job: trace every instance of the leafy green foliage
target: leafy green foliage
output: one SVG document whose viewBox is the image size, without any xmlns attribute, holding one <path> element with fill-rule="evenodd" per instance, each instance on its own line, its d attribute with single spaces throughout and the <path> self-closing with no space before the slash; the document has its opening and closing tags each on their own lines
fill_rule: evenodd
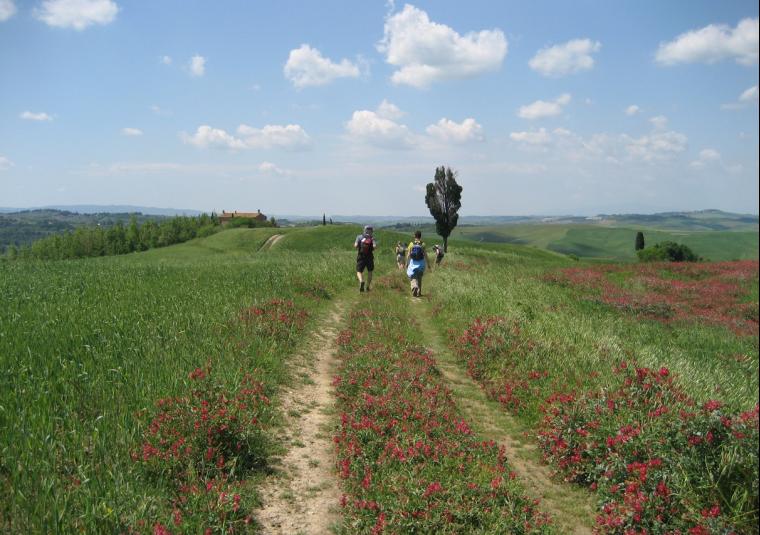
<svg viewBox="0 0 760 535">
<path fill-rule="evenodd" d="M 643 232 L 639 231 L 636 233 L 635 242 L 635 251 L 639 251 L 645 248 L 645 241 Z"/>
<path fill-rule="evenodd" d="M 447 252 L 448 238 L 452 231 L 456 226 L 459 218 L 458 211 L 461 206 L 461 198 L 462 188 L 456 181 L 456 173 L 449 168 L 438 167 L 435 172 L 434 181 L 427 184 L 425 200 L 427 206 L 436 223 L 436 231 L 444 239 L 444 251 Z"/>
<path fill-rule="evenodd" d="M 678 262 L 695 262 L 702 259 L 692 251 L 688 246 L 671 241 L 659 242 L 653 246 L 638 251 L 637 255 L 640 261 L 645 262 L 659 262 L 663 261 Z"/>
</svg>

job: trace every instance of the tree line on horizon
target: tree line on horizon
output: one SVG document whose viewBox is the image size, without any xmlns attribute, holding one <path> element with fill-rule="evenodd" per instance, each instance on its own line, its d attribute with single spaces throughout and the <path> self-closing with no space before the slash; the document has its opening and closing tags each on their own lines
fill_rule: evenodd
<svg viewBox="0 0 760 535">
<path fill-rule="evenodd" d="M 107 229 L 100 226 L 79 227 L 74 230 L 48 236 L 35 241 L 29 245 L 16 246 L 11 244 L 6 250 L 5 257 L 9 259 L 25 259 L 56 260 L 103 256 L 119 255 L 182 243 L 194 238 L 209 236 L 221 228 L 218 216 L 213 213 L 196 216 L 179 216 L 159 222 L 149 220 L 139 225 L 136 217 L 132 216 L 126 226 L 120 221 Z"/>
</svg>

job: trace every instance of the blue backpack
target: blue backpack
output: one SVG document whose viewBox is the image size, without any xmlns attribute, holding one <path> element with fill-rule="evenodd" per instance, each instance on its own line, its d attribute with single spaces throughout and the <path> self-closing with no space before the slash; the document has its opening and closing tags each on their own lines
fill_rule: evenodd
<svg viewBox="0 0 760 535">
<path fill-rule="evenodd" d="M 419 261 L 424 259 L 424 248 L 421 242 L 414 242 L 410 252 L 410 258 L 414 260 Z"/>
</svg>

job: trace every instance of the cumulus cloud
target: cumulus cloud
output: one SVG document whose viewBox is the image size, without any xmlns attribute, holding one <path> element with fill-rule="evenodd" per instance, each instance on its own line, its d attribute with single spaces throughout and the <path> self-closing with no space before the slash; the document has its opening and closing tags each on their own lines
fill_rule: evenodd
<svg viewBox="0 0 760 535">
<path fill-rule="evenodd" d="M 693 168 L 698 169 L 702 169 L 706 166 L 711 163 L 720 162 L 721 158 L 720 153 L 716 150 L 711 148 L 702 149 L 699 153 L 698 159 L 691 162 L 690 165 Z"/>
<path fill-rule="evenodd" d="M 571 101 L 571 96 L 568 94 L 563 94 L 556 99 L 550 102 L 539 100 L 525 106 L 520 107 L 518 111 L 518 116 L 527 119 L 536 119 L 554 116 L 561 114 L 563 107 Z"/>
<path fill-rule="evenodd" d="M 391 103 L 384 99 L 378 107 L 376 113 L 381 117 L 392 120 L 398 120 L 406 114 L 402 111 L 395 105 Z"/>
<path fill-rule="evenodd" d="M 625 110 L 625 114 L 629 116 L 633 116 L 637 114 L 641 111 L 640 107 L 636 105 L 629 105 Z"/>
<path fill-rule="evenodd" d="M 121 130 L 121 132 L 123 135 L 132 137 L 141 136 L 143 135 L 143 131 L 137 128 L 126 127 Z"/>
<path fill-rule="evenodd" d="M 483 141 L 484 138 L 481 125 L 476 122 L 474 118 L 467 118 L 460 123 L 455 122 L 446 118 L 441 118 L 438 122 L 427 127 L 426 132 L 432 137 L 446 143 L 457 144 L 463 144 L 475 141 Z"/>
<path fill-rule="evenodd" d="M 741 102 L 758 102 L 758 85 L 756 85 L 746 90 L 740 95 L 739 100 Z"/>
<path fill-rule="evenodd" d="M 195 133 L 191 135 L 183 132 L 181 136 L 183 142 L 202 148 L 224 148 L 232 150 L 263 149 L 283 148 L 289 150 L 303 150 L 311 147 L 311 139 L 303 128 L 299 125 L 267 125 L 260 129 L 242 124 L 237 129 L 237 137 L 223 130 L 206 125 L 199 126 Z"/>
<path fill-rule="evenodd" d="M 111 0 L 44 0 L 40 8 L 34 9 L 34 16 L 50 26 L 65 28 L 73 28 L 80 31 L 94 24 L 106 25 L 114 20 L 119 10 L 118 4 Z"/>
<path fill-rule="evenodd" d="M 172 60 L 173 61 L 171 57 L 167 55 L 165 55 L 161 57 L 161 63 L 165 65 L 169 65 L 172 64 Z"/>
<path fill-rule="evenodd" d="M 52 121 L 53 119 L 51 116 L 44 112 L 35 112 L 25 111 L 20 114 L 20 118 L 25 120 L 38 121 Z"/>
<path fill-rule="evenodd" d="M 14 164 L 11 160 L 4 156 L 0 156 L 0 171 L 4 171 L 9 169 L 14 166 Z"/>
<path fill-rule="evenodd" d="M 263 161 L 258 167 L 259 172 L 263 174 L 277 176 L 286 176 L 290 174 L 290 172 L 277 166 L 276 164 L 267 161 Z"/>
<path fill-rule="evenodd" d="M 592 69 L 594 65 L 594 60 L 591 54 L 597 52 L 601 49 L 601 42 L 585 39 L 574 39 L 565 43 L 541 49 L 536 54 L 529 62 L 530 68 L 545 76 L 558 77 Z"/>
<path fill-rule="evenodd" d="M 205 69 L 206 59 L 202 56 L 198 55 L 194 55 L 190 60 L 189 65 L 189 69 L 192 76 L 197 77 L 202 77 L 205 73 Z"/>
<path fill-rule="evenodd" d="M 740 64 L 750 66 L 758 63 L 758 18 L 745 18 L 740 21 L 735 28 L 722 24 L 712 24 L 700 29 L 687 32 L 680 35 L 672 41 L 660 44 L 655 56 L 656 63 L 668 66 L 680 63 L 694 63 L 698 62 L 712 64 L 729 58 Z"/>
<path fill-rule="evenodd" d="M 351 118 L 345 125 L 346 131 L 351 135 L 352 139 L 368 144 L 384 148 L 399 149 L 409 148 L 415 144 L 414 137 L 406 125 L 400 124 L 387 115 L 389 109 L 399 109 L 385 101 L 385 108 L 381 103 L 381 108 L 376 111 L 364 110 L 354 111 Z M 400 111 L 396 111 L 392 116 L 398 118 Z"/>
<path fill-rule="evenodd" d="M 626 152 L 632 159 L 650 162 L 661 161 L 671 159 L 680 153 L 686 150 L 688 140 L 687 136 L 681 133 L 673 131 L 664 131 L 656 130 L 648 135 L 642 136 L 638 138 L 634 138 L 624 135 L 623 138 Z"/>
<path fill-rule="evenodd" d="M 320 86 L 325 85 L 338 78 L 346 77 L 353 78 L 360 76 L 360 71 L 358 66 L 346 59 L 342 59 L 339 63 L 335 63 L 321 54 L 319 50 L 312 48 L 307 44 L 302 44 L 300 48 L 291 50 L 283 70 L 286 78 L 291 81 L 296 88 L 301 88 L 309 86 Z"/>
<path fill-rule="evenodd" d="M 430 21 L 426 12 L 408 4 L 401 11 L 386 17 L 383 39 L 377 45 L 378 50 L 386 55 L 386 62 L 398 68 L 391 77 L 394 84 L 404 84 L 419 88 L 424 88 L 435 82 L 451 79 L 468 78 L 499 69 L 508 49 L 508 43 L 502 31 L 497 29 L 472 32 L 462 35 L 448 26 Z"/>
<path fill-rule="evenodd" d="M 758 100 L 758 86 L 755 85 L 742 92 L 742 93 L 735 102 L 720 105 L 723 110 L 737 110 L 745 108 L 753 103 L 757 104 Z"/>
<path fill-rule="evenodd" d="M 517 132 L 510 132 L 510 139 L 521 144 L 532 146 L 541 146 L 548 145 L 551 141 L 550 135 L 544 127 L 537 130 Z"/>
<path fill-rule="evenodd" d="M 652 124 L 655 129 L 662 130 L 666 128 L 668 124 L 668 120 L 666 116 L 659 115 L 649 119 L 650 123 Z"/>
<path fill-rule="evenodd" d="M 13 0 L 0 0 L 0 22 L 6 21 L 10 18 L 16 13 L 17 9 L 15 5 Z"/>
</svg>

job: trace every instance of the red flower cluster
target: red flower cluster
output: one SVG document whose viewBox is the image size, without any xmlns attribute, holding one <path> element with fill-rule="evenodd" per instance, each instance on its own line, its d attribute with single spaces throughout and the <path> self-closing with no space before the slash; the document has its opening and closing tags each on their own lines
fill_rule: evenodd
<svg viewBox="0 0 760 535">
<path fill-rule="evenodd" d="M 265 393 L 264 385 L 247 373 L 235 390 L 228 390 L 214 380 L 209 366 L 193 370 L 188 376 L 191 381 L 189 393 L 184 396 L 160 399 L 148 419 L 140 447 L 131 454 L 133 460 L 142 465 L 147 473 L 173 487 L 176 497 L 173 501 L 171 519 L 174 528 L 182 532 L 196 532 L 197 524 L 229 528 L 250 523 L 252 519 L 244 512 L 250 509 L 251 504 L 241 507 L 241 493 L 238 488 L 243 484 L 242 477 L 266 459 L 266 441 L 260 423 L 270 418 L 269 400 Z M 157 522 L 154 526 L 154 533 L 171 533 L 164 524 Z"/>
<path fill-rule="evenodd" d="M 567 403 L 557 399 L 547 400 L 539 434 L 539 441 L 546 460 L 557 467 L 567 480 L 587 485 L 598 493 L 603 507 L 597 521 L 601 532 L 620 533 L 645 533 L 664 529 L 673 533 L 698 533 L 703 529 L 710 533 L 742 532 L 757 524 L 757 488 L 758 408 L 734 416 L 722 412 L 723 404 L 714 400 L 706 402 L 700 411 L 694 402 L 678 388 L 668 370 L 663 368 L 658 371 L 623 364 L 614 369 L 617 387 L 575 396 Z"/>
<path fill-rule="evenodd" d="M 253 328 L 257 334 L 281 341 L 285 341 L 295 334 L 303 329 L 308 318 L 308 312 L 298 307 L 290 300 L 273 299 L 260 306 L 256 306 L 243 309 L 240 313 L 239 319 L 245 324 Z"/>
<path fill-rule="evenodd" d="M 758 335 L 758 302 L 748 303 L 742 302 L 748 291 L 749 282 L 758 278 L 758 261 L 742 261 L 711 263 L 664 263 L 629 265 L 605 265 L 564 269 L 546 276 L 547 281 L 578 287 L 596 300 L 634 314 L 663 321 L 702 321 L 716 325 L 722 325 L 741 335 Z M 611 273 L 619 279 L 621 274 L 627 282 L 623 285 L 608 278 Z"/>
<path fill-rule="evenodd" d="M 410 532 L 441 533 L 487 532 L 500 533 L 544 533 L 550 530 L 548 516 L 538 510 L 535 503 L 527 498 L 509 469 L 504 451 L 493 442 L 480 442 L 458 413 L 450 392 L 443 385 L 432 354 L 428 350 L 408 344 L 407 336 L 397 334 L 398 326 L 409 324 L 411 319 L 395 314 L 362 311 L 351 316 L 351 326 L 338 337 L 342 362 L 339 376 L 333 381 L 342 413 L 340 431 L 334 438 L 338 461 L 338 470 L 346 492 L 341 501 L 347 525 L 355 532 L 388 533 Z"/>
</svg>

